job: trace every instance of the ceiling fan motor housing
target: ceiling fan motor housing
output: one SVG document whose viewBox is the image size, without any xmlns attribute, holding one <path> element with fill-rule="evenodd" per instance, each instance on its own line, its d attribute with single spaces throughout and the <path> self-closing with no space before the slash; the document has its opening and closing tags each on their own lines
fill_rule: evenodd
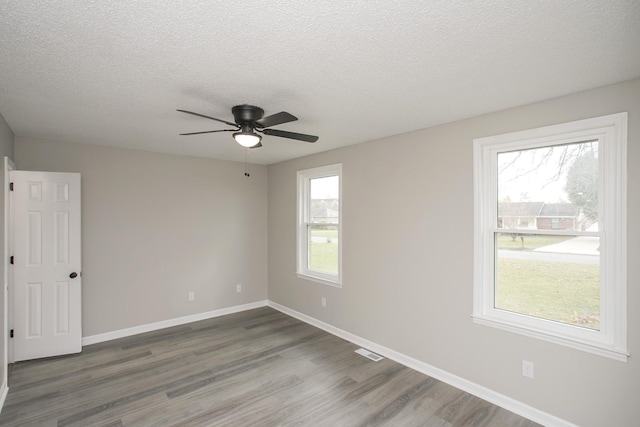
<svg viewBox="0 0 640 427">
<path fill-rule="evenodd" d="M 235 122 L 240 125 L 246 124 L 254 122 L 263 118 L 264 114 L 264 110 L 258 107 L 250 105 L 245 104 L 241 105 L 235 106 L 232 109 L 232 113 L 234 117 Z"/>
</svg>

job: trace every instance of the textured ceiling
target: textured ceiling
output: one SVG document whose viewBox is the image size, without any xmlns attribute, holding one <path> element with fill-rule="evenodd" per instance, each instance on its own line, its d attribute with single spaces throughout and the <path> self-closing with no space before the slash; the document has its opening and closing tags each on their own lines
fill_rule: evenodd
<svg viewBox="0 0 640 427">
<path fill-rule="evenodd" d="M 239 1 L 114 0 L 54 1 L 0 1 L 0 111 L 15 135 L 243 161 L 245 151 L 226 133 L 180 137 L 178 133 L 225 128 L 222 124 L 174 111 L 181 108 L 232 121 L 231 106 L 246 103 L 263 107 L 267 115 L 285 110 L 297 116 L 300 120 L 277 128 L 321 136 L 314 145 L 266 135 L 262 148 L 250 150 L 249 162 L 267 164 L 347 145 L 354 144 L 630 79 L 640 76 L 640 0 L 597 0 L 387 1 L 355 0 L 294 2 L 281 0 Z"/>
</svg>

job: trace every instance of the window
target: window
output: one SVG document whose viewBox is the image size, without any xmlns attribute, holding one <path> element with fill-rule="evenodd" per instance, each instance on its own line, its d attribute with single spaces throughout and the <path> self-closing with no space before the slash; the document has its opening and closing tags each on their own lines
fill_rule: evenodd
<svg viewBox="0 0 640 427">
<path fill-rule="evenodd" d="M 474 139 L 475 234 L 474 239 L 474 322 L 500 328 L 624 361 L 627 357 L 626 328 L 626 143 L 627 113 L 612 115 L 514 133 Z"/>
<path fill-rule="evenodd" d="M 341 164 L 299 171 L 297 175 L 298 195 L 298 236 L 297 272 L 300 277 L 336 286 L 341 286 Z"/>
</svg>

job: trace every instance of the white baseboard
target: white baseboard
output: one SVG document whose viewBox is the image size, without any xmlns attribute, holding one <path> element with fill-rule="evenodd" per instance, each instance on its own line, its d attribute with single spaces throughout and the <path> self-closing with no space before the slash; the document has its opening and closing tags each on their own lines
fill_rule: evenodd
<svg viewBox="0 0 640 427">
<path fill-rule="evenodd" d="M 266 306 L 268 305 L 268 301 L 265 300 L 256 302 L 240 305 L 212 311 L 181 317 L 153 323 L 138 326 L 90 336 L 83 337 L 82 344 L 84 346 L 112 340 L 171 327 L 230 314 Z"/>
<path fill-rule="evenodd" d="M 2 410 L 9 390 L 9 389 L 7 385 L 7 380 L 5 377 L 5 380 L 2 385 L 0 385 L 1 390 L 0 391 L 0 414 Z"/>
<path fill-rule="evenodd" d="M 418 360 L 343 330 L 277 303 L 269 301 L 269 306 L 290 316 L 324 330 L 334 335 L 349 341 L 424 374 L 439 380 L 445 383 L 474 395 L 489 402 L 543 425 L 551 427 L 577 427 L 576 425 L 504 395 Z"/>
</svg>

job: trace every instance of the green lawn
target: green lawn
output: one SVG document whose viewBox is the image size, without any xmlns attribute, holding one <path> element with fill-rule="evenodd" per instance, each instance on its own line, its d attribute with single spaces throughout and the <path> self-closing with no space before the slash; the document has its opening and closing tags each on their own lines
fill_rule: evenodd
<svg viewBox="0 0 640 427">
<path fill-rule="evenodd" d="M 309 263 L 309 269 L 332 274 L 338 274 L 338 243 L 311 242 L 310 246 Z"/>
<path fill-rule="evenodd" d="M 554 244 L 573 238 L 573 236 L 534 235 L 530 235 L 526 234 L 514 236 L 510 234 L 500 233 L 498 236 L 498 248 L 503 249 L 522 250 L 526 251 L 549 245 Z"/>
<path fill-rule="evenodd" d="M 599 282 L 599 265 L 592 265 L 500 258 L 497 265 L 496 296 L 495 304 L 497 308 L 584 327 L 599 330 L 600 325 Z"/>
<path fill-rule="evenodd" d="M 325 229 L 327 230 L 312 229 L 312 237 L 317 237 L 338 238 L 338 230 L 336 229 Z"/>
</svg>

